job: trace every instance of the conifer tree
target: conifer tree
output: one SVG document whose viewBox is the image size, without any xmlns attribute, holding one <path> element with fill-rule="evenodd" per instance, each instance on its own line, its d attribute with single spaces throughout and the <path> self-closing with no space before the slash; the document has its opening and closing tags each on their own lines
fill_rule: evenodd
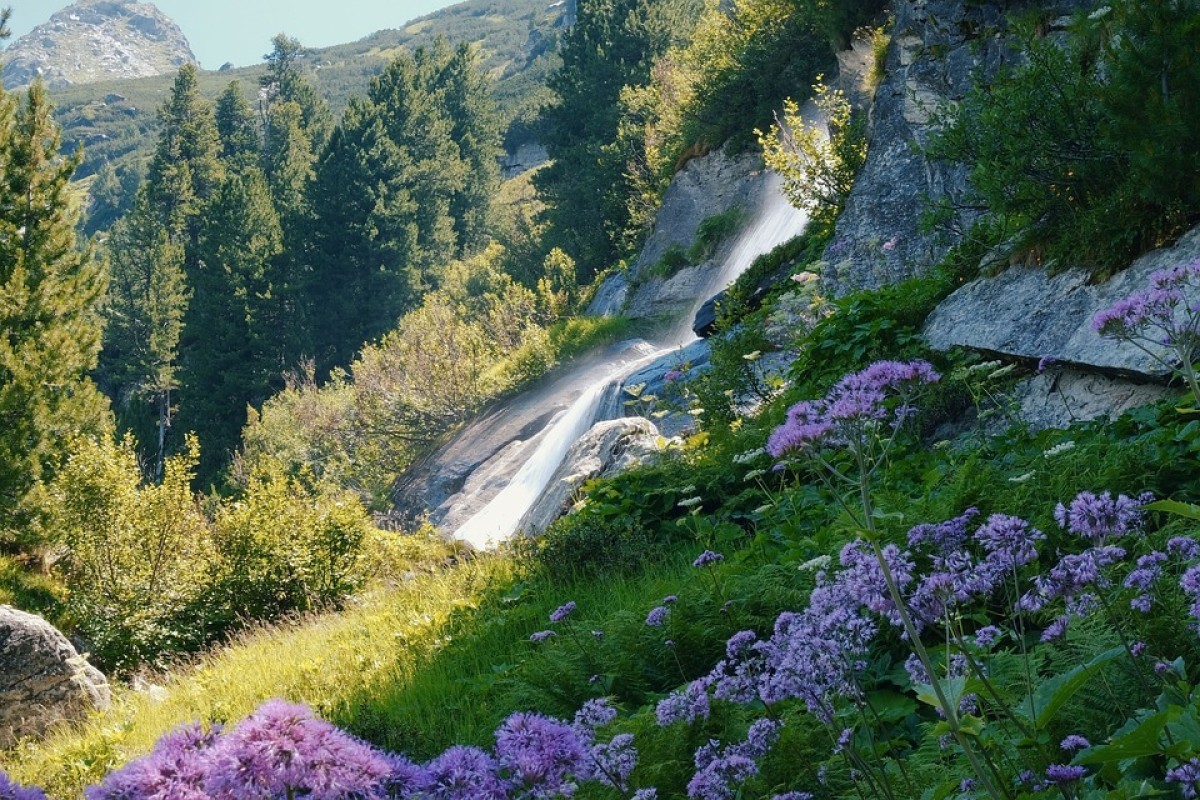
<svg viewBox="0 0 1200 800">
<path fill-rule="evenodd" d="M 179 415 L 183 428 L 195 431 L 201 443 L 200 480 L 211 481 L 236 447 L 249 404 L 261 404 L 282 381 L 285 364 L 279 337 L 282 308 L 276 296 L 274 266 L 282 247 L 282 236 L 265 178 L 256 166 L 227 174 L 203 209 L 204 224 L 197 248 L 197 267 L 191 278 L 193 296 L 185 316 L 186 342 L 181 365 L 184 401 Z"/>
<path fill-rule="evenodd" d="M 173 241 L 148 204 L 147 194 L 142 192 L 132 212 L 114 226 L 107 243 L 111 280 L 105 310 L 107 321 L 102 379 L 117 402 L 118 418 L 124 428 L 133 431 L 140 442 L 155 442 L 151 473 L 160 479 L 167 452 L 168 437 L 173 421 L 178 384 L 178 350 L 187 298 L 183 245 Z"/>
<path fill-rule="evenodd" d="M 451 53 L 446 52 L 445 44 L 440 41 L 434 51 L 435 58 L 444 63 L 440 71 L 439 83 L 446 112 L 451 122 L 450 137 L 459 147 L 459 156 L 465 167 L 464 178 L 452 196 L 450 210 L 461 256 L 473 254 L 486 245 L 490 203 L 500 183 L 499 155 L 502 151 L 499 122 L 487 79 L 475 66 L 475 56 L 469 45 L 463 43 Z"/>
<path fill-rule="evenodd" d="M 267 73 L 260 80 L 265 95 L 261 111 L 266 139 L 268 146 L 274 134 L 273 112 L 277 103 L 295 103 L 301 110 L 301 126 L 312 143 L 314 152 L 319 152 L 325 145 L 333 129 L 333 118 L 328 105 L 301 71 L 299 62 L 305 52 L 299 41 L 280 32 L 272 39 L 273 51 L 263 56 L 267 66 Z"/>
<path fill-rule="evenodd" d="M 232 81 L 216 101 L 215 120 L 221 147 L 221 157 L 226 164 L 236 168 L 244 164 L 254 162 L 259 158 L 260 144 L 257 123 L 253 111 L 242 90 L 241 82 Z"/>
<path fill-rule="evenodd" d="M 86 375 L 95 366 L 102 328 L 96 306 L 105 289 L 104 265 L 79 246 L 75 234 L 78 214 L 68 195 L 70 180 L 81 154 L 68 158 L 60 155 L 60 138 L 43 85 L 36 81 L 21 104 L 0 90 L 0 329 L 5 333 L 0 339 L 0 541 L 7 545 L 28 540 L 37 512 L 36 496 L 41 485 L 52 476 L 62 457 L 61 443 L 71 432 L 100 433 L 109 425 L 105 402 Z"/>
</svg>

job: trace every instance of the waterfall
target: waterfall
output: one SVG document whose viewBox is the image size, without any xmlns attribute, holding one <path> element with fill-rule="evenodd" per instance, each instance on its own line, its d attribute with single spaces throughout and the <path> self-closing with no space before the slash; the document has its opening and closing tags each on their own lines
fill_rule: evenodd
<svg viewBox="0 0 1200 800">
<path fill-rule="evenodd" d="M 550 423 L 544 439 L 503 490 L 454 532 L 454 537 L 481 548 L 493 547 L 514 535 L 521 521 L 542 494 L 574 443 L 590 430 L 597 421 L 615 418 L 623 413 L 620 394 L 623 379 L 656 359 L 696 340 L 691 328 L 696 313 L 706 300 L 732 283 L 761 255 L 800 234 L 807 223 L 807 216 L 790 205 L 779 190 L 781 179 L 772 174 L 760 206 L 752 210 L 752 219 L 728 249 L 721 265 L 687 313 L 679 317 L 654 349 L 631 361 L 614 358 L 613 367 L 604 377 L 591 384 L 569 407 Z"/>
<path fill-rule="evenodd" d="M 618 390 L 618 375 L 611 375 L 588 388 L 572 405 L 552 422 L 546 437 L 505 488 L 482 509 L 455 532 L 455 537 L 479 548 L 491 547 L 511 537 L 525 514 L 536 501 L 565 457 L 572 444 L 589 430 L 606 395 L 614 395 Z"/>
</svg>

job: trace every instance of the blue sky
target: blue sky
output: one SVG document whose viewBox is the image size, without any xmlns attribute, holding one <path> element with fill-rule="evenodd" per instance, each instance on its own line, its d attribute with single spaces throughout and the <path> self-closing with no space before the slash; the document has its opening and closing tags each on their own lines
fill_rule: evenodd
<svg viewBox="0 0 1200 800">
<path fill-rule="evenodd" d="M 314 0 L 156 0 L 155 4 L 179 24 L 204 68 L 216 69 L 228 61 L 239 67 L 255 63 L 270 49 L 270 38 L 281 31 L 299 39 L 305 46 L 320 47 L 353 41 L 381 29 L 402 27 L 407 21 L 454 4 L 457 0 L 337 0 L 322 2 Z M 13 13 L 11 24 L 15 38 L 44 22 L 54 13 L 70 4 L 67 0 L 0 0 L 0 6 L 11 6 Z"/>
</svg>

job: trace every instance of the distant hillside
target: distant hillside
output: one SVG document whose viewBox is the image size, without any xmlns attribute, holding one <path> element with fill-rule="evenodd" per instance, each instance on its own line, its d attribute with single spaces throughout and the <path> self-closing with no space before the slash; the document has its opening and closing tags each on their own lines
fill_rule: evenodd
<svg viewBox="0 0 1200 800">
<path fill-rule="evenodd" d="M 9 88 L 27 85 L 40 76 L 52 89 L 100 81 L 140 78 L 173 72 L 186 63 L 195 63 L 196 59 L 186 38 L 177 24 L 152 4 L 127 0 L 81 0 L 64 9 L 16 41 L 4 51 L 4 85 Z"/>
<path fill-rule="evenodd" d="M 352 96 L 365 95 L 370 81 L 401 50 L 431 45 L 440 35 L 452 43 L 469 42 L 477 48 L 481 66 L 496 80 L 495 93 L 511 137 L 517 142 L 531 137 L 525 127 L 545 95 L 545 78 L 557 63 L 555 52 L 571 4 L 544 0 L 470 0 L 416 20 L 401 29 L 381 31 L 353 43 L 310 50 L 302 61 L 319 89 L 339 115 Z M 78 174 L 81 179 L 94 174 L 107 162 L 119 173 L 136 170 L 152 149 L 156 127 L 155 111 L 169 93 L 173 75 L 60 87 L 52 92 L 67 149 L 83 144 L 86 158 Z M 230 81 L 241 80 L 250 95 L 265 69 L 259 66 L 200 72 L 201 91 L 214 99 Z M 264 54 L 271 42 L 263 41 Z"/>
</svg>

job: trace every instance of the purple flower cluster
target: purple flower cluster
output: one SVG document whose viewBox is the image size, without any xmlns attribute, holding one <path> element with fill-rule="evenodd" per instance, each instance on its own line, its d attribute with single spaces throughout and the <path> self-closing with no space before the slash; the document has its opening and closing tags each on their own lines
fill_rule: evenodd
<svg viewBox="0 0 1200 800">
<path fill-rule="evenodd" d="M 551 613 L 549 618 L 552 623 L 559 623 L 564 621 L 576 610 L 576 604 L 573 600 L 568 602 L 560 606 Z"/>
<path fill-rule="evenodd" d="M 1179 784 L 1180 792 L 1184 800 L 1195 800 L 1200 794 L 1200 758 L 1192 758 L 1190 761 L 1183 763 L 1167 772 L 1165 778 L 1167 782 Z"/>
<path fill-rule="evenodd" d="M 613 721 L 617 712 L 604 700 L 589 701 L 578 713 L 574 725 L 534 713 L 511 714 L 496 731 L 494 750 L 455 745 L 423 765 L 377 750 L 313 716 L 308 708 L 272 699 L 229 732 L 188 725 L 162 738 L 152 753 L 109 775 L 102 783 L 85 790 L 86 800 L 245 800 L 249 798 L 304 798 L 308 800 L 496 800 L 570 798 L 582 782 L 594 782 L 624 791 L 638 758 L 631 734 L 619 734 L 606 742 L 596 742 L 596 729 Z M 46 800 L 40 790 L 20 788 L 0 772 L 0 800 Z"/>
<path fill-rule="evenodd" d="M 241 800 L 247 797 L 283 797 L 303 795 L 314 800 L 336 800 L 353 797 L 381 797 L 394 769 L 392 759 L 314 716 L 307 708 L 272 699 L 230 732 L 222 736 L 219 728 L 206 732 L 197 725 L 187 726 L 162 738 L 150 754 L 107 776 L 103 783 L 85 790 L 87 800 L 155 800 L 169 798 L 184 800 Z"/>
<path fill-rule="evenodd" d="M 697 750 L 694 760 L 696 771 L 687 788 L 688 796 L 700 800 L 731 800 L 736 796 L 741 785 L 747 780 L 758 773 L 758 760 L 767 753 L 778 739 L 780 723 L 766 719 L 760 719 L 751 726 L 745 742 L 721 747 L 719 742 L 712 740 Z"/>
<path fill-rule="evenodd" d="M 879 361 L 860 372 L 847 375 L 820 400 L 804 401 L 790 408 L 785 423 L 777 428 L 769 438 L 766 449 L 772 456 L 779 458 L 794 452 L 814 452 L 829 447 L 865 447 L 867 438 L 872 437 L 881 426 L 897 426 L 911 414 L 911 408 L 904 401 L 917 387 L 935 382 L 941 378 L 926 361 L 903 362 Z"/>
<path fill-rule="evenodd" d="M 1055 509 L 1055 518 L 1061 527 L 1070 532 L 1091 540 L 1097 545 L 1104 545 L 1107 541 L 1140 531 L 1144 522 L 1143 505 L 1154 501 L 1153 494 L 1146 493 L 1135 499 L 1120 494 L 1115 500 L 1108 491 L 1098 495 L 1086 491 L 1080 493 L 1067 507 L 1060 503 Z"/>
<path fill-rule="evenodd" d="M 1200 288 L 1200 259 L 1184 265 L 1157 271 L 1150 276 L 1148 287 L 1124 298 L 1093 316 L 1092 328 L 1102 336 L 1132 343 L 1167 368 L 1181 370 L 1196 397 L 1200 402 L 1200 386 L 1193 366 L 1200 352 L 1200 303 L 1195 301 L 1196 290 Z"/>
<path fill-rule="evenodd" d="M 704 550 L 693 562 L 693 567 L 700 568 L 711 566 L 723 560 L 724 558 L 723 554 L 717 553 L 710 550 Z"/>
<path fill-rule="evenodd" d="M 660 627 L 665 623 L 669 613 L 669 608 L 665 606 L 657 606 L 650 611 L 645 621 L 647 626 L 656 627 Z"/>
<path fill-rule="evenodd" d="M 2 770 L 0 770 L 0 800 L 47 800 L 45 793 L 40 789 L 33 787 L 25 787 L 11 780 L 9 776 Z"/>
</svg>

